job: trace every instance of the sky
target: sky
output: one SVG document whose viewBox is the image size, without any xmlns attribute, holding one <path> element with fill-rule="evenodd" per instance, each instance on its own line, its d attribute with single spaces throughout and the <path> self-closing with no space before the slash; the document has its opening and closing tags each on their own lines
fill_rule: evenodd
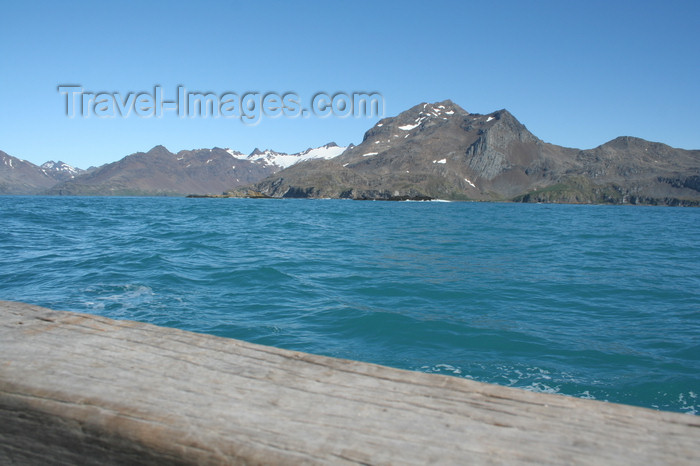
<svg viewBox="0 0 700 466">
<path fill-rule="evenodd" d="M 116 161 L 127 155 L 164 144 L 170 151 L 222 147 L 248 153 L 257 147 L 292 153 L 333 141 L 340 145 L 356 144 L 381 117 L 393 116 L 419 103 L 450 99 L 470 113 L 486 113 L 505 108 L 545 142 L 584 149 L 595 147 L 620 135 L 635 136 L 687 149 L 700 149 L 700 1 L 631 1 L 438 1 L 198 1 L 52 2 L 5 0 L 0 8 L 0 150 L 37 164 L 58 159 L 82 169 Z M 175 104 L 155 115 L 157 86 L 164 100 L 175 102 L 179 85 L 188 92 L 212 93 L 218 106 L 234 94 L 232 105 L 218 115 L 179 115 Z M 342 114 L 342 95 L 371 92 L 381 96 L 382 114 Z M 341 95 L 328 115 L 281 113 L 273 95 L 293 96 L 291 110 L 311 109 L 313 95 Z M 237 117 L 236 98 L 247 94 L 258 111 L 264 94 L 272 94 L 268 112 L 252 123 Z M 90 99 L 90 94 L 101 94 L 102 104 Z"/>
</svg>

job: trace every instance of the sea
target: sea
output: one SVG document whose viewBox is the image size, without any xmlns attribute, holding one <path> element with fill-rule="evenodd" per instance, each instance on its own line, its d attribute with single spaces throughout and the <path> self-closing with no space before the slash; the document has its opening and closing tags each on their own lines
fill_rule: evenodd
<svg viewBox="0 0 700 466">
<path fill-rule="evenodd" d="M 447 202 L 406 202 L 311 200 L 0 196 L 0 299 L 25 302 L 57 309 L 139 321 L 305 352 L 463 378 L 537 391 L 699 415 L 700 405 L 700 209 L 673 207 Z"/>
</svg>

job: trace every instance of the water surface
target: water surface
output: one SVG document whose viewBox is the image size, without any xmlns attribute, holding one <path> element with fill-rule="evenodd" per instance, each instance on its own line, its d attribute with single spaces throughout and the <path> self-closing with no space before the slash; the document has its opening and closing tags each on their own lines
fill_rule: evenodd
<svg viewBox="0 0 700 466">
<path fill-rule="evenodd" d="M 654 207 L 468 203 L 361 202 L 334 200 L 286 200 L 0 196 L 0 299 L 24 301 L 57 309 L 91 313 L 118 319 L 130 319 L 302 351 L 472 379 L 533 390 L 698 414 L 700 373 L 700 209 Z"/>
</svg>

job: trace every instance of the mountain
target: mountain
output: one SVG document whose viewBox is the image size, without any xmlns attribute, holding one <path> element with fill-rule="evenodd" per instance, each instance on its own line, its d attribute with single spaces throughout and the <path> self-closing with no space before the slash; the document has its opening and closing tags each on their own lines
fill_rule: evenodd
<svg viewBox="0 0 700 466">
<path fill-rule="evenodd" d="M 422 103 L 394 117 L 384 118 L 366 132 L 360 145 L 341 148 L 333 143 L 292 154 L 256 149 L 249 154 L 219 148 L 182 151 L 175 154 L 160 146 L 87 171 L 76 169 L 62 162 L 48 162 L 39 167 L 0 151 L 0 194 L 131 195 L 209 195 L 227 190 L 229 196 L 262 197 L 320 197 L 362 199 L 443 199 L 493 201 L 689 205 L 700 205 L 700 151 L 677 149 L 663 144 L 626 136 L 617 138 L 593 149 L 583 150 L 549 144 L 539 139 L 505 109 L 486 114 L 470 114 L 450 100 L 434 103 Z"/>
<path fill-rule="evenodd" d="M 331 143 L 319 148 L 307 150 L 298 154 L 288 154 L 275 152 L 270 150 L 262 151 L 257 149 L 248 155 L 229 149 L 218 148 L 183 151 L 174 154 L 162 146 L 157 146 L 147 152 L 139 152 L 128 156 L 116 162 L 104 165 L 90 172 L 55 185 L 48 190 L 47 194 L 70 195 L 171 195 L 219 193 L 228 188 L 254 183 L 299 161 L 336 155 L 345 149 Z"/>
<path fill-rule="evenodd" d="M 471 114 L 447 99 L 443 102 L 419 104 L 395 117 L 383 119 L 365 133 L 362 143 L 331 159 L 303 161 L 243 189 L 229 190 L 229 195 L 245 195 L 249 192 L 272 197 L 321 197 L 363 199 L 420 199 L 431 198 L 486 201 L 509 200 L 524 202 L 625 203 L 680 205 L 700 205 L 700 151 L 689 151 L 630 137 L 621 137 L 593 149 L 583 150 L 550 144 L 538 139 L 506 109 L 486 114 Z"/>
<path fill-rule="evenodd" d="M 700 150 L 686 150 L 673 148 L 664 144 L 624 135 L 593 149 L 578 151 L 575 158 L 575 168 L 567 172 L 554 184 L 539 190 L 533 189 L 513 200 L 526 202 L 555 202 L 672 205 L 700 206 Z"/>
<path fill-rule="evenodd" d="M 40 166 L 41 170 L 48 175 L 58 181 L 63 181 L 75 178 L 87 172 L 88 171 L 82 169 L 73 167 L 61 161 L 56 162 L 52 161 L 48 161 Z"/>
<path fill-rule="evenodd" d="M 57 183 L 80 175 L 84 170 L 78 169 L 62 162 L 56 162 L 50 161 L 38 166 L 30 162 L 12 156 L 0 150 L 0 194 L 15 194 L 19 195 L 38 194 L 43 192 Z"/>
</svg>

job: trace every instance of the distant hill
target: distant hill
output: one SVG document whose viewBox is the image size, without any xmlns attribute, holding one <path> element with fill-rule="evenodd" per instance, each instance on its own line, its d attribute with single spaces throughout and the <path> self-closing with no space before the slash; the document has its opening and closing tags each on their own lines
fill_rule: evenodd
<svg viewBox="0 0 700 466">
<path fill-rule="evenodd" d="M 257 149 L 248 155 L 229 149 L 214 148 L 183 151 L 174 154 L 162 146 L 157 146 L 145 153 L 141 152 L 130 155 L 116 162 L 104 165 L 82 176 L 57 184 L 46 191 L 50 194 L 63 195 L 163 195 L 216 194 L 232 187 L 253 183 L 297 162 L 319 157 L 334 156 L 340 153 L 345 149 L 331 143 L 319 148 L 307 150 L 297 154 L 280 153 L 271 150 L 261 151 Z"/>
<path fill-rule="evenodd" d="M 229 191 L 230 196 L 245 195 L 250 192 L 272 197 L 320 197 L 362 199 L 413 199 L 432 198 L 487 201 L 510 200 L 525 202 L 611 203 L 681 205 L 700 205 L 700 150 L 682 150 L 632 137 L 621 137 L 590 150 L 582 150 L 545 143 L 535 136 L 506 109 L 483 115 L 470 113 L 448 100 L 443 102 L 419 104 L 395 117 L 383 119 L 365 133 L 362 143 L 345 151 L 342 155 L 326 160 L 311 160 L 296 164 L 255 184 Z"/>
<path fill-rule="evenodd" d="M 38 166 L 30 162 L 12 156 L 0 150 L 0 194 L 9 194 L 28 195 L 41 193 L 59 182 L 79 176 L 86 171 L 71 166 L 60 161 L 56 162 L 50 161 Z"/>
</svg>

